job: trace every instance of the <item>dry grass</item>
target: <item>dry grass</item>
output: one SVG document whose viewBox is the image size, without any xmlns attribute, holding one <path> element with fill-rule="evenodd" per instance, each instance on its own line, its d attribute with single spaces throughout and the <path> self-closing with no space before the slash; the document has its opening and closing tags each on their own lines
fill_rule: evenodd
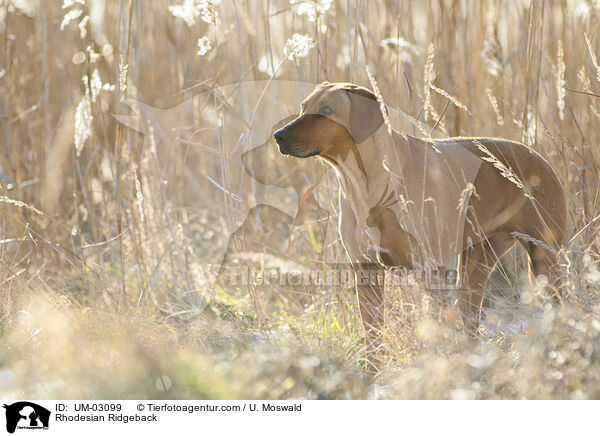
<svg viewBox="0 0 600 436">
<path fill-rule="evenodd" d="M 0 389 L 7 398 L 600 398 L 599 238 L 598 174 L 600 129 L 599 9 L 594 1 L 380 1 L 303 1 L 198 2 L 197 16 L 169 6 L 193 1 L 65 1 L 35 0 L 0 0 L 0 346 Z M 486 306 L 486 328 L 481 343 L 471 344 L 462 335 L 453 294 L 424 291 L 419 284 L 388 287 L 385 368 L 374 384 L 360 374 L 360 330 L 351 293 L 312 286 L 229 288 L 204 293 L 211 276 L 205 259 L 222 251 L 239 217 L 236 200 L 254 193 L 240 190 L 241 177 L 227 158 L 246 126 L 231 130 L 226 122 L 230 109 L 218 98 L 219 85 L 274 78 L 302 82 L 349 81 L 368 86 L 375 81 L 385 102 L 405 112 L 407 133 L 423 136 L 498 136 L 522 141 L 545 156 L 563 180 L 570 203 L 570 236 L 561 255 L 561 279 L 567 295 L 565 308 L 550 305 L 540 287 L 526 287 L 518 273 L 525 262 L 519 247 L 494 276 Z M 308 267 L 319 265 L 325 247 L 339 254 L 339 248 L 319 239 L 319 222 L 296 227 L 281 247 L 267 239 L 237 241 L 241 251 L 270 253 L 274 259 Z M 131 98 L 154 108 L 174 108 L 196 96 L 189 112 L 147 112 L 135 130 L 117 122 L 113 114 L 132 115 Z M 251 128 L 257 117 L 253 105 L 232 108 Z M 281 106 L 297 107 L 299 101 L 282 99 Z M 193 143 L 212 144 L 217 155 Z"/>
</svg>

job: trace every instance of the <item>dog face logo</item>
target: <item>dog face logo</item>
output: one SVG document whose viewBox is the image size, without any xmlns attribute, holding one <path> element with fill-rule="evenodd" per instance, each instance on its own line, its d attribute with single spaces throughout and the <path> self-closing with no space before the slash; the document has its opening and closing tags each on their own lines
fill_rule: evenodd
<svg viewBox="0 0 600 436">
<path fill-rule="evenodd" d="M 48 429 L 50 416 L 51 412 L 45 408 L 34 403 L 22 401 L 7 405 L 2 405 L 6 410 L 6 428 L 9 433 L 14 433 L 17 428 L 22 429 Z"/>
</svg>

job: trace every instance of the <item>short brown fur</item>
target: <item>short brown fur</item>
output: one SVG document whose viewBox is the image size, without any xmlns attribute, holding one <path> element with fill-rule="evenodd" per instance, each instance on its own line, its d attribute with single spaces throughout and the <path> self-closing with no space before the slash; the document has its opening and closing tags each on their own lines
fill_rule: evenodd
<svg viewBox="0 0 600 436">
<path fill-rule="evenodd" d="M 502 139 L 484 138 L 450 138 L 446 140 L 436 140 L 434 144 L 456 143 L 480 158 L 491 158 L 481 149 L 482 145 L 491 155 L 514 173 L 523 184 L 530 197 L 524 196 L 524 190 L 504 175 L 488 160 L 483 159 L 474 182 L 475 195 L 471 196 L 466 219 L 461 257 L 462 284 L 458 291 L 459 303 L 466 329 L 475 335 L 480 323 L 483 295 L 488 278 L 499 260 L 515 244 L 515 232 L 524 234 L 549 246 L 551 250 L 533 242 L 524 243 L 531 261 L 533 276 L 546 275 L 557 296 L 555 267 L 559 250 L 565 236 L 567 217 L 565 194 L 558 178 L 546 160 L 537 153 L 522 144 Z M 380 179 L 387 176 L 376 156 L 363 156 L 358 150 L 370 141 L 377 140 L 377 135 L 373 135 L 383 122 L 380 106 L 372 92 L 356 85 L 323 83 L 302 103 L 302 114 L 274 134 L 282 153 L 297 157 L 319 156 L 335 168 L 342 183 L 340 236 L 351 257 L 356 250 L 357 224 L 354 216 L 364 214 L 370 227 L 376 227 L 381 231 L 385 254 L 380 257 L 385 266 L 400 266 L 412 268 L 415 248 L 411 236 L 400 227 L 395 216 L 384 206 L 374 207 L 367 211 L 357 211 L 372 185 L 384 182 Z M 382 287 L 369 285 L 357 288 L 361 314 L 365 328 L 367 342 L 370 347 L 378 346 L 383 319 L 382 309 L 383 293 Z M 418 157 L 428 142 L 392 131 L 392 139 L 401 159 L 406 184 L 411 184 L 411 176 L 423 171 L 423 166 Z M 350 176 L 340 162 L 345 161 L 348 153 L 354 153 L 358 172 L 365 174 L 366 186 L 359 189 L 343 181 Z M 360 254 L 351 259 L 355 270 L 371 268 L 365 263 L 359 262 Z"/>
</svg>

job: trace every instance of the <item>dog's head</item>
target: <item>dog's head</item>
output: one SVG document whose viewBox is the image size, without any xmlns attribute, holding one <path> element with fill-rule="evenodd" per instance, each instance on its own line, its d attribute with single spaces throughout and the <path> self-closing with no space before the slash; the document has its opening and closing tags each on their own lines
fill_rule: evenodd
<svg viewBox="0 0 600 436">
<path fill-rule="evenodd" d="M 295 119 L 273 134 L 282 154 L 303 158 L 316 155 L 333 157 L 347 152 L 351 147 L 361 143 L 377 131 L 384 121 L 376 96 L 369 90 L 363 87 L 346 83 L 332 83 L 324 82 L 316 87 L 314 91 L 302 102 L 300 115 Z"/>
</svg>

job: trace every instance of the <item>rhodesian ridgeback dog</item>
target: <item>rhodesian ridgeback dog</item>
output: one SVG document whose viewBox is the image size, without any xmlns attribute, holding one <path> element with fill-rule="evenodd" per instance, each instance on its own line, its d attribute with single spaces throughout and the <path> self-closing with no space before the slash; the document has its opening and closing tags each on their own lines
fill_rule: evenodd
<svg viewBox="0 0 600 436">
<path fill-rule="evenodd" d="M 530 257 L 530 269 L 534 277 L 546 276 L 549 287 L 556 286 L 557 253 L 565 237 L 567 214 L 565 194 L 558 177 L 545 159 L 525 145 L 508 140 L 491 138 L 452 138 L 440 140 L 425 140 L 396 132 L 385 121 L 386 108 L 370 90 L 351 83 L 322 83 L 301 103 L 301 115 L 273 134 L 282 154 L 299 158 L 320 157 L 335 169 L 341 185 L 339 230 L 342 243 L 356 273 L 373 268 L 400 267 L 411 269 L 426 263 L 457 267 L 457 294 L 462 317 L 467 331 L 475 335 L 479 327 L 485 286 L 499 259 L 511 249 L 518 238 Z M 370 281 L 357 286 L 359 305 L 367 342 L 375 345 L 383 322 L 383 287 Z"/>
</svg>

